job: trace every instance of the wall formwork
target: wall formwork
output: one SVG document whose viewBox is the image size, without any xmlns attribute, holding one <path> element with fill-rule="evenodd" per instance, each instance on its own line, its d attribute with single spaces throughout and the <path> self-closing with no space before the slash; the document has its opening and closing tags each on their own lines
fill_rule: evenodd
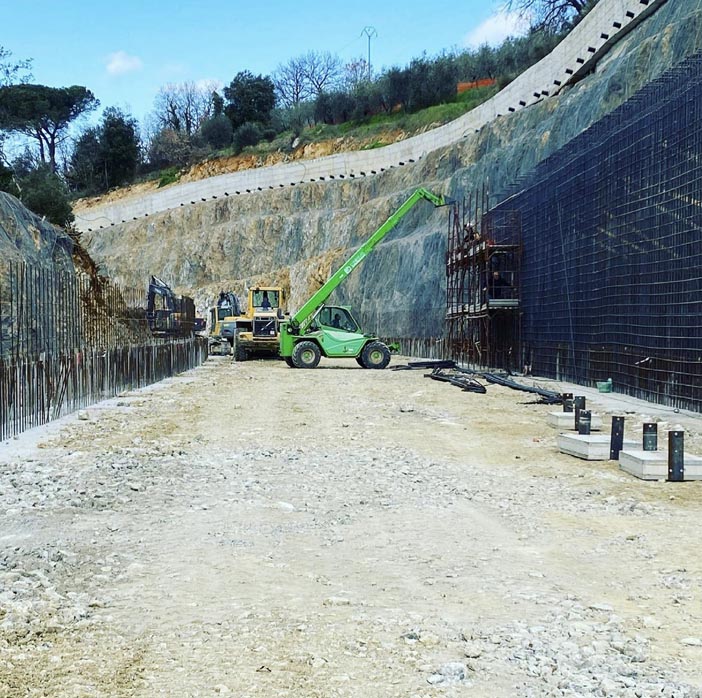
<svg viewBox="0 0 702 698">
<path fill-rule="evenodd" d="M 641 90 L 638 94 L 540 164 L 495 209 L 521 213 L 523 252 L 521 285 L 522 357 L 535 374 L 591 385 L 611 377 L 616 390 L 659 403 L 702 411 L 702 54 L 691 57 Z"/>
</svg>

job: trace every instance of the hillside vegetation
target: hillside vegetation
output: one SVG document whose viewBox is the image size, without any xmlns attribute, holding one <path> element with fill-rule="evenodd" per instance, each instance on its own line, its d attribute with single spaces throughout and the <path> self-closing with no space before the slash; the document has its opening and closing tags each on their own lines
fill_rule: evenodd
<svg viewBox="0 0 702 698">
<path fill-rule="evenodd" d="M 374 75 L 362 59 L 345 65 L 334 54 L 309 52 L 280 65 L 271 76 L 255 75 L 246 70 L 239 71 L 228 85 L 169 84 L 161 88 L 145 125 L 120 108 L 106 106 L 98 124 L 85 129 L 74 139 L 73 122 L 81 115 L 95 110 L 101 103 L 88 87 L 57 88 L 32 84 L 31 60 L 13 64 L 8 52 L 0 48 L 0 189 L 14 194 L 33 211 L 62 226 L 72 223 L 71 202 L 83 197 L 119 197 L 129 192 L 114 192 L 135 185 L 137 191 L 219 173 L 345 151 L 377 148 L 450 122 L 490 98 L 494 93 L 551 51 L 578 17 L 574 14 L 561 26 L 535 27 L 525 37 L 509 38 L 496 48 L 485 45 L 476 50 L 447 51 L 433 57 L 413 58 L 406 67 L 392 67 Z M 11 135 L 27 142 L 23 155 L 10 162 L 2 153 L 2 137 Z M 457 88 L 461 83 L 473 87 L 462 92 Z"/>
</svg>

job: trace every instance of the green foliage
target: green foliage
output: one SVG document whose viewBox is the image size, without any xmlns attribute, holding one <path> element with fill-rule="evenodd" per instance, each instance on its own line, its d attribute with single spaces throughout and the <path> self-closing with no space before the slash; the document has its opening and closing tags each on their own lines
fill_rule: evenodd
<svg viewBox="0 0 702 698">
<path fill-rule="evenodd" d="M 300 135 L 304 128 L 308 127 L 314 124 L 315 120 L 314 114 L 315 104 L 311 102 L 304 102 L 287 109 L 275 109 L 271 114 L 271 124 L 278 134 L 289 130 L 293 131 L 296 135 Z"/>
<path fill-rule="evenodd" d="M 245 147 L 255 145 L 263 139 L 263 129 L 260 124 L 253 122 L 248 122 L 243 124 L 234 131 L 233 141 L 236 152 L 241 152 Z"/>
<path fill-rule="evenodd" d="M 95 108 L 99 103 L 90 90 L 81 86 L 75 86 L 64 88 L 56 88 L 39 85 L 20 84 L 0 87 L 0 130 L 24 134 L 37 141 L 41 161 L 49 164 L 52 171 L 56 172 L 56 146 L 63 138 L 68 127 L 78 116 Z"/>
<path fill-rule="evenodd" d="M 235 130 L 246 123 L 257 122 L 265 124 L 269 122 L 271 112 L 275 105 L 275 88 L 271 79 L 260 75 L 255 76 L 247 70 L 237 74 L 231 82 L 229 86 L 224 88 L 224 96 L 228 101 L 224 111 L 231 121 Z"/>
<path fill-rule="evenodd" d="M 224 98 L 217 92 L 213 90 L 212 97 L 212 106 L 213 116 L 217 117 L 224 114 Z"/>
<path fill-rule="evenodd" d="M 1 162 L 0 163 L 0 191 L 8 192 L 14 196 L 19 197 L 19 191 L 15 182 L 13 170 L 8 167 Z"/>
<path fill-rule="evenodd" d="M 0 86 L 4 86 L 19 83 L 25 83 L 32 79 L 31 69 L 32 59 L 28 59 L 17 61 L 11 60 L 12 52 L 0 46 Z"/>
<path fill-rule="evenodd" d="M 138 126 L 135 120 L 115 108 L 109 108 L 104 111 L 102 123 L 98 127 L 88 128 L 77 142 L 70 163 L 68 178 L 73 188 L 86 194 L 100 193 L 132 181 L 140 160 Z"/>
<path fill-rule="evenodd" d="M 103 115 L 103 120 L 101 130 L 101 152 L 104 164 L 105 185 L 107 189 L 130 182 L 134 177 L 140 158 L 140 142 L 138 132 L 138 124 L 134 119 L 115 108 L 108 108 Z"/>
<path fill-rule="evenodd" d="M 64 227 L 73 222 L 74 218 L 69 200 L 68 188 L 60 177 L 52 171 L 49 165 L 45 163 L 39 163 L 35 168 L 18 177 L 21 201 L 25 206 L 38 215 L 45 216 L 48 221 L 56 225 Z"/>
<path fill-rule="evenodd" d="M 231 122 L 224 114 L 219 114 L 203 122 L 200 128 L 200 134 L 203 140 L 212 148 L 218 150 L 227 147 L 232 143 L 233 131 Z"/>
<path fill-rule="evenodd" d="M 344 122 L 351 119 L 356 105 L 356 102 L 351 95 L 340 91 L 327 93 L 325 92 L 320 93 L 315 101 L 314 113 L 315 121 L 327 124 L 335 124 Z"/>
<path fill-rule="evenodd" d="M 158 187 L 160 188 L 179 181 L 181 174 L 181 170 L 176 167 L 171 167 L 163 170 L 159 173 L 158 183 Z"/>
<path fill-rule="evenodd" d="M 89 195 L 95 194 L 105 190 L 101 170 L 101 152 L 100 133 L 97 126 L 86 130 L 76 142 L 69 166 L 68 179 L 73 189 Z"/>
<path fill-rule="evenodd" d="M 192 152 L 192 144 L 186 134 L 172 129 L 162 129 L 151 141 L 149 148 L 148 156 L 151 166 L 157 169 L 162 169 L 174 165 L 180 167 L 186 166 L 190 159 Z"/>
</svg>

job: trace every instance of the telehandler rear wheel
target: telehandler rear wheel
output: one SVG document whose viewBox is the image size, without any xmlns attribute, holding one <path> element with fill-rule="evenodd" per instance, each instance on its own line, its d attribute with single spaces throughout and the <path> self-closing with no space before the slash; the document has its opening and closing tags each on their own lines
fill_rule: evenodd
<svg viewBox="0 0 702 698">
<path fill-rule="evenodd" d="M 364 367 L 370 369 L 382 369 L 386 368 L 390 361 L 390 352 L 388 348 L 384 343 L 378 341 L 374 341 L 367 344 L 362 350 L 360 358 Z"/>
<path fill-rule="evenodd" d="M 290 368 L 296 368 L 296 367 L 292 359 L 292 357 L 284 357 L 284 360 L 286 363 Z"/>
<path fill-rule="evenodd" d="M 316 343 L 309 341 L 302 341 L 295 345 L 292 354 L 292 360 L 295 367 L 300 368 L 315 368 L 319 363 L 321 356 L 320 350 Z"/>
</svg>

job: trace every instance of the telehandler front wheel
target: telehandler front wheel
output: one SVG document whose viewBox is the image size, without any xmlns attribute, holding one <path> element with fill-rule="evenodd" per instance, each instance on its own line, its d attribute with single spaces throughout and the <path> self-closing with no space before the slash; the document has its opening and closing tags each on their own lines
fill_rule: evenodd
<svg viewBox="0 0 702 698">
<path fill-rule="evenodd" d="M 292 359 L 293 363 L 296 368 L 314 368 L 318 365 L 321 358 L 321 353 L 317 344 L 311 341 L 302 341 L 295 345 L 292 354 Z"/>
<path fill-rule="evenodd" d="M 292 357 L 287 357 L 287 355 L 284 359 L 285 363 L 291 368 L 296 368 L 296 367 L 292 359 Z"/>
<path fill-rule="evenodd" d="M 367 344 L 363 349 L 360 356 L 362 364 L 365 368 L 372 369 L 383 369 L 387 367 L 390 361 L 390 352 L 388 348 L 384 343 L 378 341 L 374 341 Z"/>
</svg>

